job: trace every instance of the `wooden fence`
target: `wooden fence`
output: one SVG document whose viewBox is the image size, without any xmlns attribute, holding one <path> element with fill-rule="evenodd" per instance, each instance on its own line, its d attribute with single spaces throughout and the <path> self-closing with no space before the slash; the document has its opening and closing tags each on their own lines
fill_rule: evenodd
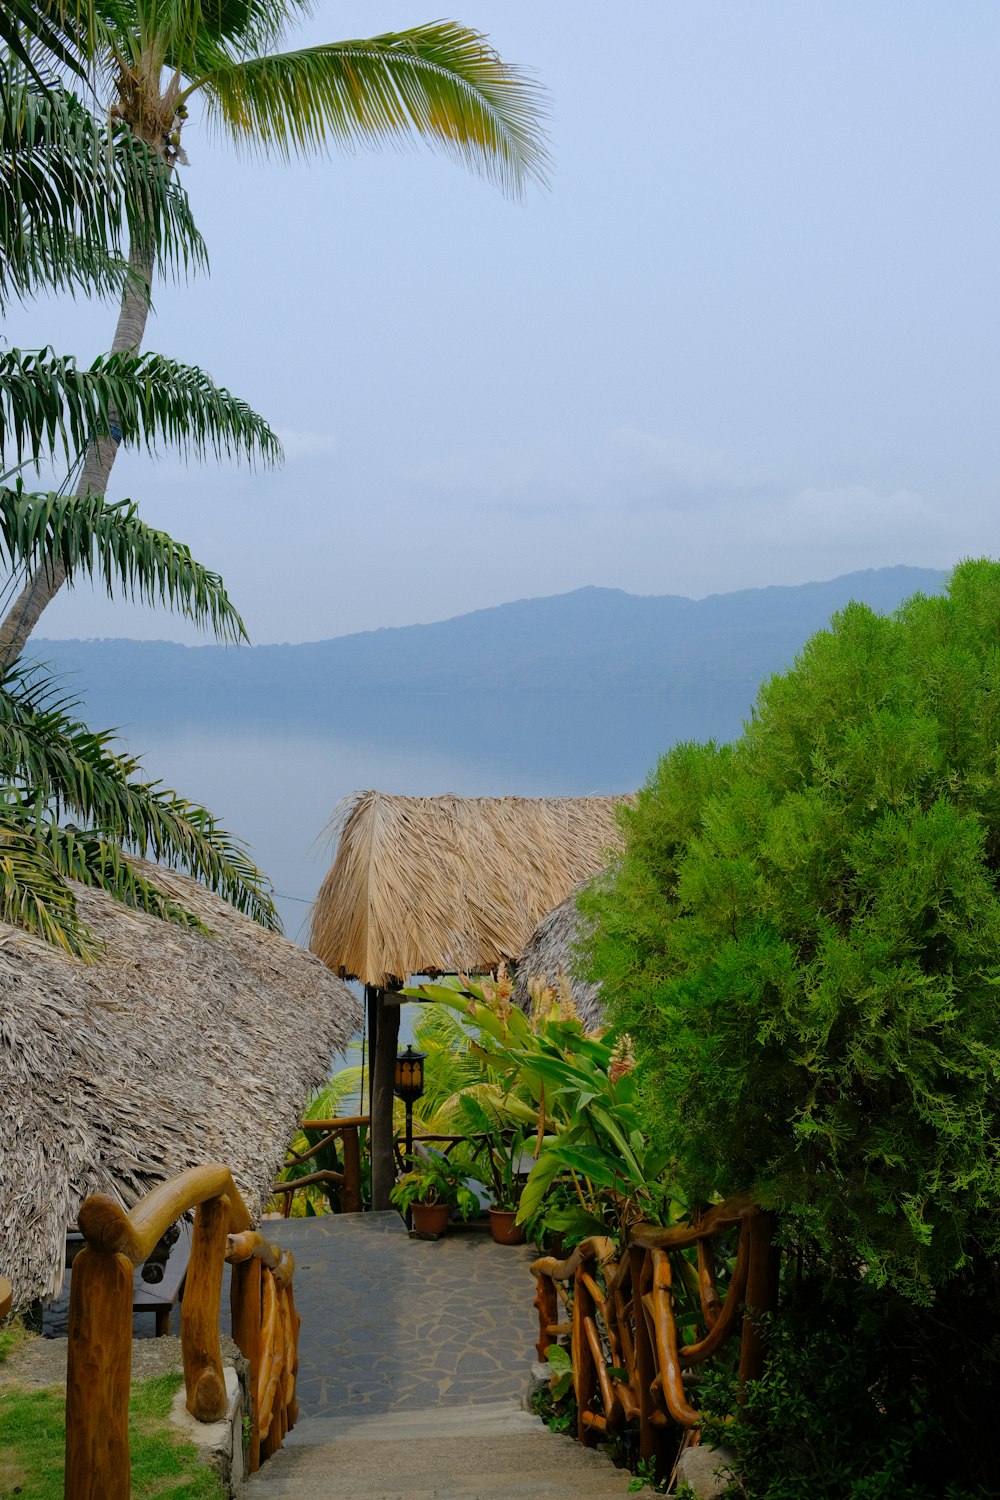
<svg viewBox="0 0 1000 1500">
<path fill-rule="evenodd" d="M 232 1262 L 231 1298 L 233 1335 L 249 1364 L 253 1408 L 248 1468 L 252 1472 L 280 1443 L 297 1417 L 295 1386 L 299 1321 L 292 1294 L 293 1258 L 252 1231 L 250 1216 L 226 1166 L 213 1164 L 189 1170 L 156 1188 L 127 1213 L 112 1199 L 99 1194 L 84 1201 L 78 1219 L 85 1244 L 73 1261 L 70 1290 L 66 1422 L 65 1500 L 128 1500 L 131 1491 L 128 1434 L 128 1402 L 131 1372 L 133 1272 L 148 1256 L 166 1229 L 188 1210 L 196 1210 L 181 1321 L 181 1338 L 187 1410 L 202 1423 L 224 1418 L 228 1406 L 219 1339 L 219 1317 L 223 1260 Z"/>
<path fill-rule="evenodd" d="M 747 1307 L 764 1313 L 777 1306 L 777 1261 L 772 1246 L 773 1218 L 740 1196 L 710 1209 L 696 1223 L 669 1228 L 634 1227 L 628 1249 L 620 1255 L 611 1239 L 597 1237 L 586 1240 L 564 1261 L 544 1256 L 533 1263 L 539 1319 L 538 1356 L 544 1362 L 547 1348 L 561 1338 L 569 1340 L 580 1442 L 589 1445 L 629 1423 L 638 1426 L 640 1457 L 662 1464 L 668 1456 L 668 1435 L 680 1428 L 682 1445 L 698 1440 L 699 1413 L 692 1403 L 688 1371 L 720 1350 L 728 1339 L 740 1333 L 740 1382 L 759 1377 L 763 1363 L 760 1332 L 756 1319 L 743 1317 Z M 712 1241 L 738 1230 L 735 1263 L 723 1298 L 719 1294 Z M 677 1291 L 683 1281 L 699 1311 L 693 1339 L 681 1335 L 691 1324 L 681 1313 Z M 681 1253 L 695 1249 L 696 1264 Z"/>
</svg>

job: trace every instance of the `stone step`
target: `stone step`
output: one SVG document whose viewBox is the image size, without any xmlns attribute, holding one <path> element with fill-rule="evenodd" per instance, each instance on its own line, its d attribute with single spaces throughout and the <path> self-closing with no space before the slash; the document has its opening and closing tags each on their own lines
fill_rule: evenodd
<svg viewBox="0 0 1000 1500">
<path fill-rule="evenodd" d="M 486 1405 L 387 1413 L 384 1417 L 304 1419 L 288 1437 L 285 1446 L 248 1483 L 245 1500 L 618 1500 L 629 1493 L 630 1474 L 615 1468 L 604 1454 L 582 1448 L 572 1439 L 550 1433 L 536 1417 L 508 1405 Z"/>
</svg>

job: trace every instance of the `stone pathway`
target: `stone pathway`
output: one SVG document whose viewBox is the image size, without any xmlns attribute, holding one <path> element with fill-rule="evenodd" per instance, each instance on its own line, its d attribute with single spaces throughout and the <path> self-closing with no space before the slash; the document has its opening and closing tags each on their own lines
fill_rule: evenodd
<svg viewBox="0 0 1000 1500">
<path fill-rule="evenodd" d="M 535 1252 L 529 1247 L 498 1247 L 483 1229 L 453 1227 L 438 1241 L 410 1238 L 399 1215 L 395 1212 L 290 1220 L 266 1226 L 268 1235 L 295 1254 L 295 1301 L 302 1320 L 298 1398 L 304 1415 L 334 1417 L 347 1408 L 357 1414 L 508 1401 L 517 1407 L 525 1388 L 538 1330 L 529 1267 Z"/>
<path fill-rule="evenodd" d="M 452 1228 L 439 1242 L 410 1239 L 397 1213 L 286 1221 L 266 1226 L 269 1236 L 296 1255 L 295 1296 L 301 1318 L 299 1386 L 300 1420 L 283 1447 L 248 1483 L 245 1500 L 615 1500 L 629 1493 L 629 1474 L 614 1468 L 606 1457 L 548 1432 L 538 1418 L 521 1409 L 537 1337 L 529 1247 L 497 1247 L 481 1228 Z"/>
</svg>

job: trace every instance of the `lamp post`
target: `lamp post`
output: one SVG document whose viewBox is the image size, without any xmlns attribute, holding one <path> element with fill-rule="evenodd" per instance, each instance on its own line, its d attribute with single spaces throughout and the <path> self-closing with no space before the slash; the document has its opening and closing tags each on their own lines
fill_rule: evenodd
<svg viewBox="0 0 1000 1500">
<path fill-rule="evenodd" d="M 414 1103 L 424 1093 L 424 1062 L 427 1056 L 408 1044 L 404 1052 L 397 1054 L 394 1077 L 394 1094 L 404 1103 L 406 1120 L 405 1144 L 406 1160 L 411 1163 L 413 1144 L 412 1117 Z M 411 1226 L 411 1215 L 408 1210 L 405 1217 L 407 1228 Z"/>
</svg>

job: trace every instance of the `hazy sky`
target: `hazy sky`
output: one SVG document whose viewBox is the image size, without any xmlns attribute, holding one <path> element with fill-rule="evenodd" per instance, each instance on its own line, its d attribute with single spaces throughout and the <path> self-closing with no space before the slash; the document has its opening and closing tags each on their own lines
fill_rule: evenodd
<svg viewBox="0 0 1000 1500">
<path fill-rule="evenodd" d="M 146 346 L 200 364 L 263 413 L 284 438 L 287 462 L 278 473 L 130 458 L 117 465 L 111 486 L 223 574 L 256 642 L 294 641 L 443 617 L 486 605 L 593 584 L 688 595 L 809 580 L 896 562 L 945 567 L 965 554 L 1000 554 L 1000 202 L 996 189 L 1000 101 L 1000 8 L 991 0 L 712 0 L 464 0 L 453 16 L 488 33 L 505 58 L 533 69 L 550 94 L 551 184 L 517 202 L 427 150 L 361 152 L 288 167 L 238 159 L 193 118 L 186 129 L 186 183 L 212 258 L 211 277 L 159 290 Z M 7 320 L 10 340 L 93 356 L 109 343 L 114 309 L 64 303 L 35 305 Z M 79 590 L 48 610 L 41 634 L 197 637 L 169 616 L 108 605 Z M 408 0 L 320 3 L 308 40 L 370 34 L 434 18 L 439 8 Z"/>
</svg>

